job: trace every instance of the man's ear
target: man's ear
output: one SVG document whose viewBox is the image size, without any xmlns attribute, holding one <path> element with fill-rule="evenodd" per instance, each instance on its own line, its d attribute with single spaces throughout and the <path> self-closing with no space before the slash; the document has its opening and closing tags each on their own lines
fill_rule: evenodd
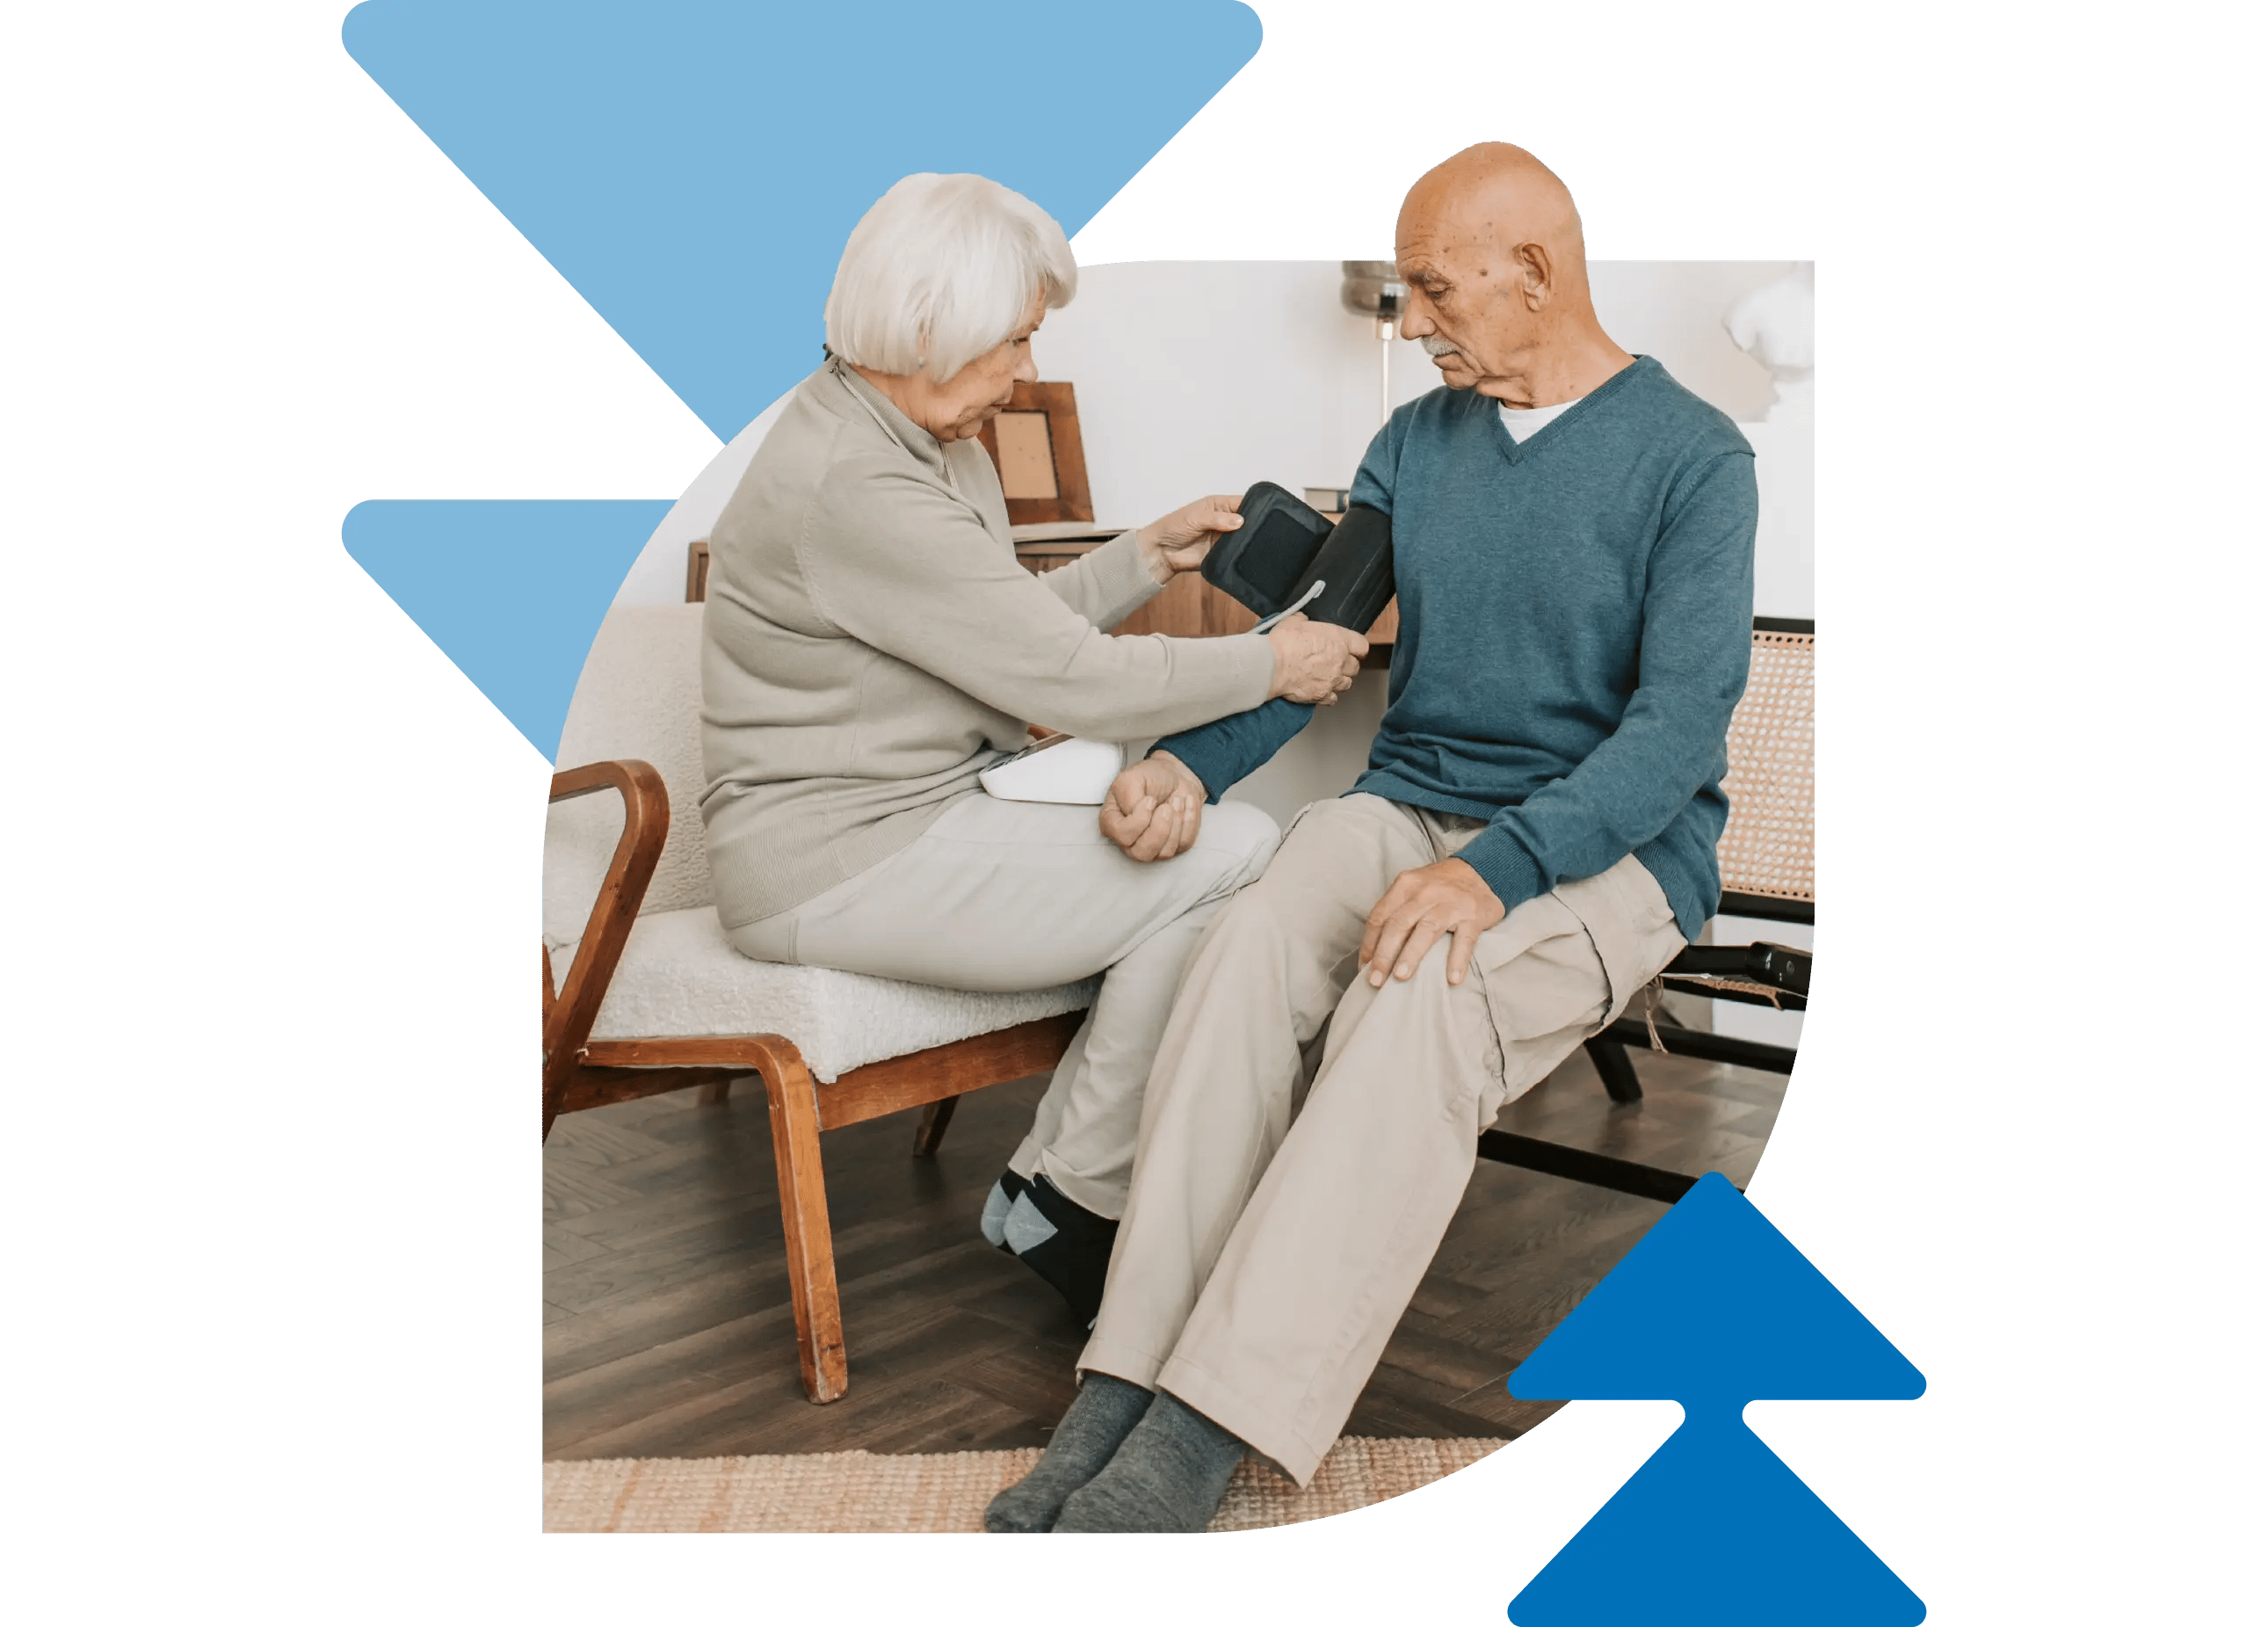
<svg viewBox="0 0 2268 1627">
<path fill-rule="evenodd" d="M 1553 266 L 1550 251 L 1543 243 L 1528 242 L 1521 245 L 1513 253 L 1512 262 L 1520 293 L 1530 311 L 1541 311 L 1550 302 L 1553 289 Z"/>
</svg>

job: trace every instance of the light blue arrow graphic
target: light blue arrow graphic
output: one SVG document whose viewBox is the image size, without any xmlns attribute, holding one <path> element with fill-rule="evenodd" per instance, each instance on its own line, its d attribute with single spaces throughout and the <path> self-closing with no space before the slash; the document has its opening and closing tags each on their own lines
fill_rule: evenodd
<svg viewBox="0 0 2268 1627">
<path fill-rule="evenodd" d="M 1127 6 L 1006 0 L 971 11 L 896 0 L 816 5 L 682 0 L 370 0 L 347 15 L 342 41 L 355 60 L 718 436 L 726 440 L 819 361 L 824 297 L 850 226 L 894 181 L 917 170 L 981 172 L 1033 197 L 1074 233 L 1256 52 L 1259 20 L 1234 0 L 1148 0 Z M 349 552 L 549 757 L 594 628 L 666 503 L 401 503 L 364 504 L 345 528 Z"/>
<path fill-rule="evenodd" d="M 346 550 L 548 759 L 555 758 L 573 687 L 604 614 L 631 562 L 672 504 L 668 500 L 380 501 L 362 502 L 348 514 L 342 531 Z"/>
<path fill-rule="evenodd" d="M 1145 0 L 1138 6 L 1011 0 L 959 9 L 912 0 L 772 5 L 686 0 L 368 0 L 346 17 L 343 43 L 361 66 L 723 440 L 819 362 L 823 300 L 849 229 L 889 184 L 913 171 L 978 172 L 1027 195 L 1075 233 L 1258 50 L 1258 18 L 1232 0 Z"/>
</svg>

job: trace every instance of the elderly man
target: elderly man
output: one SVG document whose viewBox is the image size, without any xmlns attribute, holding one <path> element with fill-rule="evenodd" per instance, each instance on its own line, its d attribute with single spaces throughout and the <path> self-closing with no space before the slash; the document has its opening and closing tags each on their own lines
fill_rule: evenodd
<svg viewBox="0 0 2268 1627">
<path fill-rule="evenodd" d="M 992 1505 L 991 1530 L 1203 1530 L 1248 1448 L 1305 1484 L 1331 1446 L 1454 1213 L 1476 1159 L 1476 1132 L 1603 1024 L 1702 928 L 1716 904 L 1726 727 L 1746 682 L 1756 503 L 1751 450 L 1730 421 L 1607 336 L 1591 307 L 1578 214 L 1559 179 L 1522 149 L 1491 143 L 1461 152 L 1420 179 L 1400 212 L 1395 256 L 1410 296 L 1403 334 L 1424 341 L 1447 386 L 1397 410 L 1365 456 L 1352 497 L 1392 516 L 1401 619 L 1385 714 L 1365 773 L 1348 795 L 1305 810 L 1267 869 L 1212 921 L 1189 962 L 1148 1083 L 1132 1185 L 1077 1397 L 1038 1468 Z M 1263 762 L 1302 727 L 1311 709 L 1280 701 L 1165 739 L 1114 788 L 1103 827 L 1135 856 L 1182 841 L 1200 806 Z M 1328 1041 L 1302 1101 L 1302 1053 L 1329 1024 Z"/>
</svg>

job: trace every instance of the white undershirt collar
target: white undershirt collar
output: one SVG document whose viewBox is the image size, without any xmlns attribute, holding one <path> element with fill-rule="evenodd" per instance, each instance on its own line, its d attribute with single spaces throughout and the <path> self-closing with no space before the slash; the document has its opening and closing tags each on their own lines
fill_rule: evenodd
<svg viewBox="0 0 2268 1627">
<path fill-rule="evenodd" d="M 1516 444 L 1532 436 L 1586 397 L 1579 397 L 1574 400 L 1538 408 L 1516 408 L 1506 405 L 1499 408 L 1506 431 Z"/>
</svg>

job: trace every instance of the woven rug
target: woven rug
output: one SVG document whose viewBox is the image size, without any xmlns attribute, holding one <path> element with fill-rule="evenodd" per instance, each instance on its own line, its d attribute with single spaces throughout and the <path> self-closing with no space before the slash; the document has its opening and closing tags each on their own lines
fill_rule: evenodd
<svg viewBox="0 0 2268 1627">
<path fill-rule="evenodd" d="M 924 1455 L 876 1454 L 865 1452 L 698 1459 L 622 1459 L 546 1462 L 544 1466 L 544 1529 L 549 1532 L 909 1533 L 980 1532 L 983 1510 L 993 1496 L 1027 1473 L 1041 1454 L 1033 1449 Z M 1210 1530 L 1232 1531 L 1290 1524 L 1365 1507 L 1421 1486 L 1478 1461 L 1506 1442 L 1488 1438 L 1382 1439 L 1341 1438 L 1305 1490 L 1249 1459 L 1240 1467 Z"/>
</svg>

